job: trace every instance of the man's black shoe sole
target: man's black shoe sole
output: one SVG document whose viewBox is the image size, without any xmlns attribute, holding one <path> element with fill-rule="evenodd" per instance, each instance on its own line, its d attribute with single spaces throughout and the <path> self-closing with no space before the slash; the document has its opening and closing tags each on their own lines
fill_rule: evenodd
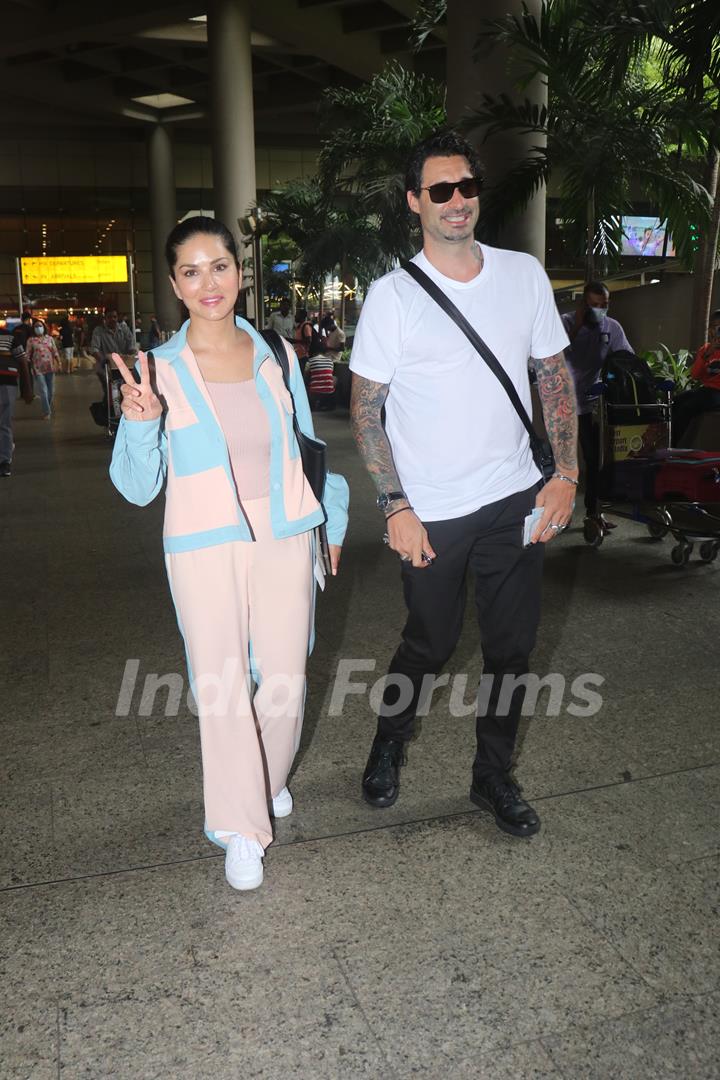
<svg viewBox="0 0 720 1080">
<path fill-rule="evenodd" d="M 499 829 L 507 834 L 523 838 L 529 838 L 537 834 L 540 831 L 541 825 L 540 821 L 535 827 L 519 827 L 513 826 L 502 820 L 497 814 L 491 802 L 471 788 L 469 797 L 472 802 L 479 807 L 488 811 L 493 815 L 496 825 Z"/>
<path fill-rule="evenodd" d="M 368 794 L 364 788 L 362 790 L 364 800 L 370 805 L 376 808 L 387 808 L 391 806 L 397 801 L 399 794 L 399 789 L 397 789 L 392 796 L 372 796 Z"/>
</svg>

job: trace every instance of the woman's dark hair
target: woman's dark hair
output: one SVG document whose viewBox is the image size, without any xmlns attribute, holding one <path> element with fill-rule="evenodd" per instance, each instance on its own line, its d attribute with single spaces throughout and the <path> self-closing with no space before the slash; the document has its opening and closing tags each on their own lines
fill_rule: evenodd
<svg viewBox="0 0 720 1080">
<path fill-rule="evenodd" d="M 296 324 L 307 321 L 308 317 L 307 309 L 302 308 L 296 308 L 295 317 Z"/>
<path fill-rule="evenodd" d="M 196 235 L 201 234 L 217 236 L 239 269 L 240 265 L 236 242 L 229 229 L 217 219 L 202 215 L 198 215 L 186 219 L 175 226 L 170 233 L 166 241 L 165 254 L 170 272 L 173 277 L 177 259 L 177 253 L 180 246 Z"/>
<path fill-rule="evenodd" d="M 405 191 L 410 191 L 419 196 L 422 184 L 422 175 L 425 162 L 432 157 L 446 157 L 461 156 L 467 160 L 472 176 L 482 182 L 483 176 L 480 159 L 474 147 L 455 131 L 445 130 L 433 133 L 414 147 L 407 165 L 405 184 Z"/>
</svg>

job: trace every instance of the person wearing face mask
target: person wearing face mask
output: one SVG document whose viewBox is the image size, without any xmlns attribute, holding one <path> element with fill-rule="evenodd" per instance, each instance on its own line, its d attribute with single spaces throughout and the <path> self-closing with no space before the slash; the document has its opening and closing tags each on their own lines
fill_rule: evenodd
<svg viewBox="0 0 720 1080">
<path fill-rule="evenodd" d="M 60 362 L 58 350 L 54 339 L 47 331 L 45 325 L 39 319 L 33 323 L 33 332 L 28 339 L 26 349 L 27 359 L 34 377 L 35 390 L 40 399 L 43 420 L 51 419 L 54 391 L 54 375 L 59 370 Z"/>
<path fill-rule="evenodd" d="M 592 420 L 592 403 L 586 398 L 590 388 L 599 381 L 604 362 L 608 354 L 621 350 L 633 351 L 620 323 L 608 316 L 609 290 L 602 281 L 590 281 L 585 284 L 582 296 L 574 313 L 563 314 L 562 320 L 571 344 L 565 349 L 565 360 L 574 380 L 578 418 L 578 436 L 585 464 L 585 488 L 584 499 L 587 516 L 596 516 L 597 502 L 598 446 Z M 602 524 L 608 528 L 614 528 L 613 523 L 606 521 L 601 514 Z"/>
</svg>

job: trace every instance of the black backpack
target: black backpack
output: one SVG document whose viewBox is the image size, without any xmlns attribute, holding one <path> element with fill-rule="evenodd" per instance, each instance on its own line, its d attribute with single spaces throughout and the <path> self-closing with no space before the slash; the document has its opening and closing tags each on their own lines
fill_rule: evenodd
<svg viewBox="0 0 720 1080">
<path fill-rule="evenodd" d="M 649 366 L 644 360 L 628 350 L 618 350 L 607 355 L 602 372 L 602 379 L 606 386 L 605 396 L 608 407 L 608 419 L 613 424 L 634 424 L 662 419 L 660 409 L 656 413 L 648 408 L 637 410 L 625 408 L 613 409 L 615 405 L 628 406 L 632 405 L 647 406 L 658 405 L 658 393 L 656 385 L 656 378 Z"/>
</svg>

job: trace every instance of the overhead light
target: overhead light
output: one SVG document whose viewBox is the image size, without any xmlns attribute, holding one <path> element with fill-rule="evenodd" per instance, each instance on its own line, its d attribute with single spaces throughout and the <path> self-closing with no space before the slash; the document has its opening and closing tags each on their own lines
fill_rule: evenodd
<svg viewBox="0 0 720 1080">
<path fill-rule="evenodd" d="M 137 103 L 149 106 L 158 109 L 162 109 L 176 107 L 182 105 L 195 104 L 195 100 L 170 93 L 160 93 L 136 97 L 131 99 Z"/>
<path fill-rule="evenodd" d="M 650 284 L 652 285 L 660 283 L 660 279 L 658 278 L 653 278 L 650 280 Z"/>
<path fill-rule="evenodd" d="M 197 15 L 199 16 L 190 17 L 188 21 L 200 23 L 207 23 L 207 14 Z"/>
</svg>

